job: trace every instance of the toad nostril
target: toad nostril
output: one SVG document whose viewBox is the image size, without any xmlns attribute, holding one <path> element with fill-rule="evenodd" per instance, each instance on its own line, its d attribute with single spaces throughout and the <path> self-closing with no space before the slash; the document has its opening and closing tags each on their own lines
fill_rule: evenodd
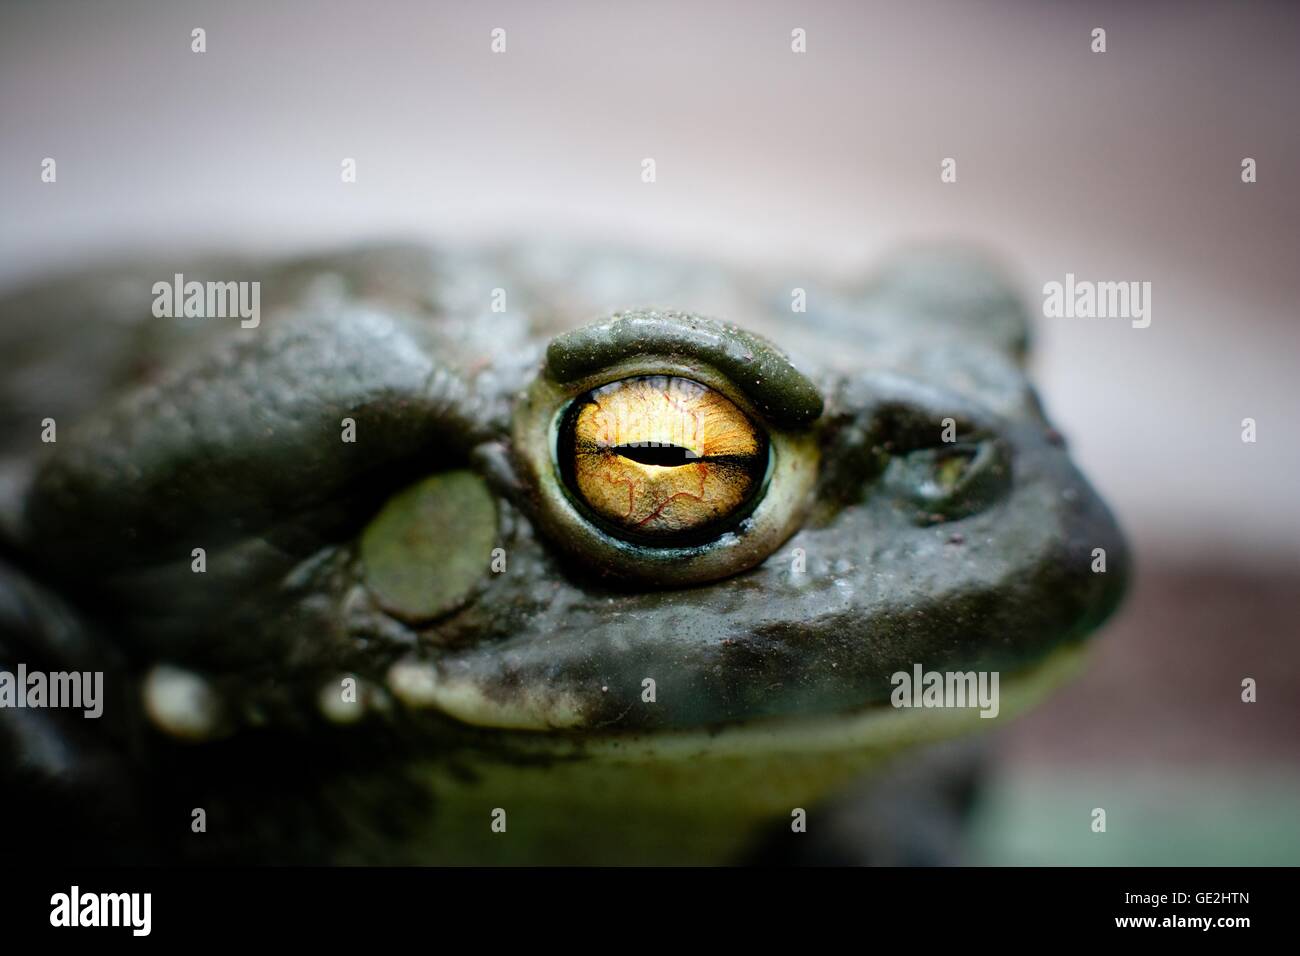
<svg viewBox="0 0 1300 956">
<path fill-rule="evenodd" d="M 938 456 L 934 469 L 934 482 L 939 492 L 943 494 L 951 493 L 958 485 L 967 472 L 976 454 L 976 448 L 965 448 L 953 449 L 950 454 Z"/>
<path fill-rule="evenodd" d="M 999 439 L 991 438 L 944 447 L 919 449 L 893 459 L 886 469 L 883 481 L 885 486 L 917 506 L 917 521 L 953 520 L 968 516 L 989 506 L 1009 489 L 1011 481 L 1010 454 L 1007 444 Z"/>
</svg>

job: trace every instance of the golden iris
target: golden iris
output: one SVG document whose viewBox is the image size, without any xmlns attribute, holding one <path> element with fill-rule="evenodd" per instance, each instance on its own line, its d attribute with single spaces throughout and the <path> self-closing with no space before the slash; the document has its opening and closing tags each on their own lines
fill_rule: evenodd
<svg viewBox="0 0 1300 956">
<path fill-rule="evenodd" d="M 560 469 L 572 493 L 604 524 L 625 537 L 678 540 L 698 536 L 742 514 L 761 487 L 768 465 L 768 437 L 733 402 L 709 387 L 681 377 L 657 375 L 624 379 L 598 388 L 577 399 L 567 412 L 559 436 Z"/>
</svg>

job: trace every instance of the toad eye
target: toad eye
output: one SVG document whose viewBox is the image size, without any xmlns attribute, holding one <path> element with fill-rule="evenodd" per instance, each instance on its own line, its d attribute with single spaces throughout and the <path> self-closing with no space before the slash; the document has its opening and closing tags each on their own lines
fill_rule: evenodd
<svg viewBox="0 0 1300 956">
<path fill-rule="evenodd" d="M 511 432 L 524 509 L 552 545 L 592 572 L 618 581 L 665 587 L 688 586 L 737 574 L 762 562 L 800 527 L 809 505 L 820 463 L 814 427 L 822 413 L 823 400 L 815 385 L 769 342 L 736 326 L 681 312 L 640 311 L 620 313 L 604 322 L 562 334 L 551 342 L 541 373 L 516 404 Z"/>
<path fill-rule="evenodd" d="M 654 375 L 628 378 L 596 388 L 573 401 L 564 417 L 557 443 L 557 455 L 564 480 L 571 493 L 612 533 L 648 544 L 677 543 L 707 535 L 747 514 L 768 472 L 769 448 L 766 433 L 723 394 L 688 378 Z"/>
</svg>

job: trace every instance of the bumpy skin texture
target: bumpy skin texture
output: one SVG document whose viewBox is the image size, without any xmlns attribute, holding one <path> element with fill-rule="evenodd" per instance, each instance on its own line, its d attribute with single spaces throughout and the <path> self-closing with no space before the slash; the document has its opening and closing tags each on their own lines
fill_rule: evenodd
<svg viewBox="0 0 1300 956">
<path fill-rule="evenodd" d="M 71 838 L 111 859 L 415 860 L 466 859 L 679 859 L 616 834 L 589 854 L 563 843 L 563 806 L 588 808 L 587 830 L 620 787 L 672 790 L 673 827 L 704 802 L 700 817 L 753 827 L 783 802 L 714 794 L 706 756 L 688 778 L 655 757 L 662 736 L 854 716 L 886 704 L 895 670 L 1026 670 L 1089 634 L 1118 604 L 1126 575 L 1125 547 L 1112 519 L 1046 421 L 1020 365 L 1029 337 L 1023 308 L 996 273 L 969 255 L 919 251 L 886 265 L 872 281 L 846 289 L 796 275 L 783 282 L 591 250 L 448 253 L 394 246 L 264 266 L 180 261 L 89 274 L 16 293 L 0 305 L 0 330 L 16 370 L 0 394 L 6 460 L 0 502 L 7 553 L 0 576 L 0 661 L 33 667 L 106 670 L 110 702 L 100 723 L 40 711 L 3 711 L 5 792 L 34 818 L 88 823 Z M 535 521 L 540 498 L 510 446 L 513 407 L 544 366 L 560 382 L 599 371 L 599 357 L 643 348 L 684 355 L 714 332 L 693 314 L 716 314 L 745 331 L 712 344 L 715 369 L 738 378 L 751 371 L 786 385 L 777 401 L 754 403 L 776 426 L 806 429 L 821 450 L 817 486 L 801 529 L 755 569 L 695 587 L 662 589 L 621 582 L 547 540 Z M 402 619 L 373 600 L 358 553 L 361 532 L 391 497 L 426 476 L 455 468 L 480 473 L 496 497 L 505 572 L 483 571 L 454 610 L 432 620 Z M 151 318 L 151 284 L 180 271 L 189 279 L 261 279 L 263 325 Z M 149 723 L 140 706 L 142 681 L 161 662 L 202 676 L 219 705 L 204 743 L 175 743 Z M 489 846 L 447 836 L 458 798 L 487 833 L 488 812 L 514 790 L 550 787 L 560 808 L 536 824 L 550 835 Z M 340 727 L 321 714 L 319 694 L 345 674 L 360 678 L 365 719 Z M 474 706 L 413 706 L 392 680 L 405 663 Z M 939 480 L 940 426 L 951 417 L 969 457 L 955 487 Z M 648 310 L 549 342 L 575 327 L 637 304 L 691 309 L 692 315 Z M 790 364 L 746 347 L 753 331 L 787 349 Z M 196 840 L 186 826 L 196 805 L 221 823 Z M 623 740 L 645 752 L 631 769 L 606 756 Z M 58 443 L 40 445 L 39 421 L 58 421 Z M 508 289 L 508 312 L 489 311 L 491 289 Z M 790 311 L 790 288 L 807 289 L 808 312 Z M 1091 573 L 1092 549 L 1107 550 L 1107 574 Z M 207 549 L 207 573 L 191 572 L 193 547 Z M 356 421 L 357 442 L 339 441 L 341 420 Z M 659 685 L 653 705 L 642 699 L 646 676 Z"/>
</svg>

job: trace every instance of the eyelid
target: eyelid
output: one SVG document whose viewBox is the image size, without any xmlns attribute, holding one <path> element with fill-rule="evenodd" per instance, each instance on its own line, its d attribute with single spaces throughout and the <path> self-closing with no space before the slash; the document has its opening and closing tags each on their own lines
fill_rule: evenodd
<svg viewBox="0 0 1300 956">
<path fill-rule="evenodd" d="M 559 335 L 548 345 L 545 375 L 558 384 L 569 384 L 597 373 L 632 354 L 679 355 L 707 363 L 734 382 L 759 411 L 774 427 L 803 429 L 821 416 L 824 401 L 818 389 L 775 346 L 753 333 L 700 316 L 672 311 L 633 311 L 616 314 L 607 321 Z"/>
</svg>

